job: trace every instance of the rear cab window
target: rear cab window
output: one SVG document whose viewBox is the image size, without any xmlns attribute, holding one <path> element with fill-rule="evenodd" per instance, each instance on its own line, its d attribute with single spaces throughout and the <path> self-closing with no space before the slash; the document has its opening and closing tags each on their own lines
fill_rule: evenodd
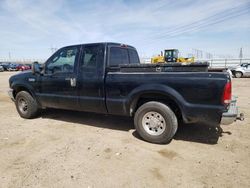
<svg viewBox="0 0 250 188">
<path fill-rule="evenodd" d="M 102 45 L 97 44 L 95 45 L 85 45 L 83 49 L 83 58 L 81 64 L 81 69 L 86 69 L 91 71 L 96 70 L 96 69 L 98 65 L 103 63 L 104 50 Z"/>
<path fill-rule="evenodd" d="M 138 55 L 136 50 L 132 48 L 127 48 L 115 46 L 114 47 L 110 47 L 109 54 L 109 66 L 114 67 L 121 65 L 130 64 L 138 64 L 140 63 Z"/>
<path fill-rule="evenodd" d="M 80 69 L 82 74 L 86 77 L 90 77 L 97 76 L 97 74 L 102 74 L 98 71 L 102 71 L 104 69 L 100 68 L 103 66 L 104 56 L 104 46 L 99 44 L 91 44 L 87 45 L 84 45 L 83 50 L 81 63 L 80 61 Z"/>
<path fill-rule="evenodd" d="M 136 50 L 134 49 L 128 49 L 129 55 L 130 64 L 140 64 L 140 61 Z"/>
</svg>

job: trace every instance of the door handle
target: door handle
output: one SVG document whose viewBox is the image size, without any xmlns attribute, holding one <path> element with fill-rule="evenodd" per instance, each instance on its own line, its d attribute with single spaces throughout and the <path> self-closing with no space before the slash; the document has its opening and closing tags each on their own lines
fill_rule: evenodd
<svg viewBox="0 0 250 188">
<path fill-rule="evenodd" d="M 66 81 L 70 81 L 71 88 L 72 87 L 76 87 L 76 78 L 65 78 Z"/>
<path fill-rule="evenodd" d="M 72 78 L 71 77 L 70 82 L 71 87 L 76 87 L 76 78 Z"/>
</svg>

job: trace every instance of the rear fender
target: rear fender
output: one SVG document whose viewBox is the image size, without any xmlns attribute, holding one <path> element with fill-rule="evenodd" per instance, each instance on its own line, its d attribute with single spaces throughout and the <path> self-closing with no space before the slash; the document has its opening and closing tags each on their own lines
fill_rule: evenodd
<svg viewBox="0 0 250 188">
<path fill-rule="evenodd" d="M 158 94 L 166 96 L 168 98 L 173 101 L 177 104 L 181 111 L 182 117 L 185 118 L 185 115 L 183 114 L 184 106 L 187 103 L 181 95 L 176 91 L 174 89 L 164 85 L 156 84 L 150 84 L 148 85 L 143 85 L 138 87 L 131 91 L 126 102 L 127 110 L 128 111 L 130 116 L 132 116 L 135 112 L 137 105 L 138 102 L 141 96 L 147 94 Z"/>
</svg>

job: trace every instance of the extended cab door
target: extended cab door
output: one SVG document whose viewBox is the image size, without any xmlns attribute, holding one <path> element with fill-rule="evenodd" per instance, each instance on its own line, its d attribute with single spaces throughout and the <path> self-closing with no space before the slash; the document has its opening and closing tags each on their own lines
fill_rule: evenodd
<svg viewBox="0 0 250 188">
<path fill-rule="evenodd" d="M 126 107 L 126 102 L 128 98 L 128 92 L 132 90 L 133 85 L 130 84 L 132 83 L 127 82 L 128 79 L 126 74 L 119 73 L 119 79 L 117 80 L 112 74 L 110 75 L 108 74 L 106 78 L 106 85 L 105 83 L 106 89 L 106 103 L 109 114 L 126 115 L 130 114 Z M 110 45 L 108 49 L 109 53 L 108 61 L 107 65 L 110 69 L 110 67 L 116 68 L 114 67 L 119 67 L 119 65 L 130 64 L 140 64 L 139 58 L 136 50 L 133 48 L 125 46 Z M 134 82 L 136 83 L 136 78 Z"/>
<path fill-rule="evenodd" d="M 77 92 L 77 65 L 79 57 L 80 51 L 80 46 L 69 46 L 71 47 L 66 47 L 59 50 L 53 55 L 48 60 L 45 65 L 45 72 L 43 76 L 41 76 L 41 86 L 39 96 L 42 106 L 55 108 L 70 109 L 76 109 L 78 105 Z"/>
<path fill-rule="evenodd" d="M 83 46 L 81 59 L 79 63 L 79 85 L 78 89 L 79 101 L 80 110 L 85 111 L 92 112 L 105 113 L 107 112 L 105 102 L 105 91 L 104 87 L 105 71 L 105 61 L 104 54 L 105 44 L 88 44 Z"/>
</svg>

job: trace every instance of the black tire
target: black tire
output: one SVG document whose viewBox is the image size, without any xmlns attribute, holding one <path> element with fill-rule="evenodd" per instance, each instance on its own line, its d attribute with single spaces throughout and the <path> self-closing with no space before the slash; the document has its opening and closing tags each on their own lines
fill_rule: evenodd
<svg viewBox="0 0 250 188">
<path fill-rule="evenodd" d="M 234 74 L 236 78 L 241 78 L 243 76 L 242 72 L 238 71 L 237 70 Z"/>
<path fill-rule="evenodd" d="M 176 132 L 178 127 L 178 122 L 176 116 L 172 110 L 166 105 L 162 103 L 153 101 L 152 102 L 148 102 L 139 107 L 139 108 L 136 112 L 134 117 L 134 121 L 135 127 L 138 133 L 144 140 L 152 143 L 163 144 L 169 143 L 172 139 Z M 151 123 L 151 118 L 156 119 L 156 121 L 152 120 L 154 125 L 158 122 L 157 127 L 158 128 L 151 128 L 150 125 L 149 126 L 150 128 L 147 128 L 147 123 L 148 122 L 144 123 L 150 118 L 148 124 L 152 124 Z M 163 117 L 165 125 L 160 124 L 164 122 L 152 116 L 154 114 L 162 119 Z M 158 133 L 155 133 L 160 135 L 154 135 L 154 131 L 158 130 L 159 129 Z M 164 128 L 160 127 L 158 127 L 162 125 L 164 125 Z M 148 114 L 151 115 L 152 117 L 149 117 L 148 118 Z"/>
<path fill-rule="evenodd" d="M 40 111 L 37 101 L 26 91 L 21 91 L 16 94 L 15 102 L 16 108 L 18 112 L 21 117 L 27 119 L 31 119 L 37 117 Z"/>
</svg>

